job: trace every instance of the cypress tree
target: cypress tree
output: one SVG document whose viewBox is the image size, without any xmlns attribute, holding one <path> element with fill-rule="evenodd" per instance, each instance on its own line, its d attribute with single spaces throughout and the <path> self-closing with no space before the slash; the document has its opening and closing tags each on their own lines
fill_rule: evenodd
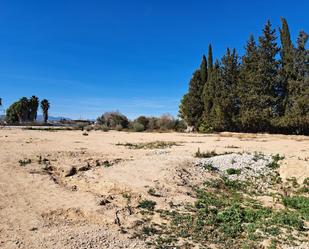
<svg viewBox="0 0 309 249">
<path fill-rule="evenodd" d="M 206 83 L 207 79 L 208 72 L 206 71 L 208 70 L 207 67 L 207 62 L 206 57 L 207 56 L 203 55 L 201 64 L 200 68 L 201 72 L 201 79 L 204 84 Z"/>
<path fill-rule="evenodd" d="M 181 115 L 187 123 L 190 126 L 194 126 L 192 127 L 197 128 L 199 124 L 203 112 L 203 108 L 202 93 L 204 84 L 202 81 L 201 76 L 201 72 L 200 70 L 196 70 L 193 75 L 191 80 L 190 80 L 188 93 L 183 98 L 181 105 Z"/>
<path fill-rule="evenodd" d="M 211 44 L 209 44 L 208 49 L 208 59 L 207 57 L 208 62 L 207 77 L 207 81 L 205 85 L 204 85 L 202 97 L 203 101 L 204 109 L 203 108 L 202 120 L 203 128 L 201 127 L 202 130 L 207 131 L 212 129 L 211 125 L 210 124 L 210 115 L 213 104 L 214 92 L 214 87 L 215 85 L 214 80 L 211 80 L 212 76 L 213 66 L 213 61 L 212 48 Z"/>
<path fill-rule="evenodd" d="M 179 117 L 184 120 L 188 123 L 189 106 L 189 97 L 187 92 L 186 94 L 184 94 L 181 100 L 179 107 Z"/>
<path fill-rule="evenodd" d="M 208 77 L 210 77 L 211 72 L 213 68 L 213 59 L 212 48 L 211 44 L 209 44 L 208 49 Z"/>
<path fill-rule="evenodd" d="M 203 90 L 207 80 L 208 75 L 207 68 L 207 61 L 205 55 L 203 55 L 201 64 L 200 69 L 195 71 L 191 80 L 190 80 L 188 93 L 184 95 L 180 105 L 179 113 L 181 118 L 185 120 L 189 126 L 193 126 L 196 130 L 197 129 L 201 121 L 203 113 L 204 108 L 203 97 Z"/>
<path fill-rule="evenodd" d="M 294 69 L 295 55 L 295 50 L 292 41 L 291 41 L 289 28 L 287 22 L 285 18 L 281 18 L 282 28 L 280 28 L 280 33 L 281 49 L 280 53 L 281 57 L 281 67 L 279 71 L 279 75 L 280 79 L 279 78 L 280 85 L 278 85 L 278 107 L 279 114 L 281 117 L 284 113 L 288 100 L 288 90 L 287 90 L 289 82 L 295 80 L 296 74 Z"/>
<path fill-rule="evenodd" d="M 290 37 L 290 33 L 289 28 L 287 22 L 285 18 L 281 18 L 282 26 L 282 28 L 280 28 L 281 51 L 281 58 L 282 66 L 286 75 L 286 77 L 290 78 L 293 77 L 294 73 L 294 48 Z"/>
<path fill-rule="evenodd" d="M 211 71 L 208 75 L 208 79 L 207 83 L 204 87 L 203 94 L 204 105 L 203 120 L 204 130 L 211 130 L 215 127 L 214 126 L 215 111 L 213 110 L 216 100 L 219 96 L 218 96 L 216 91 L 220 82 L 221 75 L 220 74 L 220 66 L 218 61 L 216 61 L 214 66 L 213 66 Z"/>
<path fill-rule="evenodd" d="M 206 115 L 205 119 L 207 128 L 212 130 L 222 130 L 224 125 L 224 115 L 221 102 L 223 96 L 222 75 L 221 68 L 219 63 L 216 59 L 214 66 L 213 65 L 211 76 L 208 82 L 207 93 L 205 97 L 206 99 L 206 104 L 208 101 L 209 105 L 207 109 L 207 110 L 204 114 Z"/>
</svg>

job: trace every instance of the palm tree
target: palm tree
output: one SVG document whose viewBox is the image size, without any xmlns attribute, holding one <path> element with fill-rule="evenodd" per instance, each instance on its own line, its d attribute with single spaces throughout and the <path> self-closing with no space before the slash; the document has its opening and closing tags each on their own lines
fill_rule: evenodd
<svg viewBox="0 0 309 249">
<path fill-rule="evenodd" d="M 44 123 L 47 123 L 48 117 L 48 110 L 50 106 L 50 105 L 47 99 L 43 99 L 41 102 L 41 107 L 43 114 L 44 119 Z"/>
</svg>

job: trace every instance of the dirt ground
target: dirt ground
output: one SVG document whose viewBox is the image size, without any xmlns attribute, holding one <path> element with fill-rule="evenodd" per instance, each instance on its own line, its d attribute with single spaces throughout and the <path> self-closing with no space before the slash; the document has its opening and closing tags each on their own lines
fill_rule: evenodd
<svg viewBox="0 0 309 249">
<path fill-rule="evenodd" d="M 259 134 L 220 133 L 211 135 L 174 133 L 139 133 L 90 131 L 87 136 L 80 131 L 43 131 L 14 129 L 0 129 L 0 248 L 146 248 L 146 244 L 142 241 L 132 237 L 132 230 L 139 215 L 136 206 L 139 201 L 146 198 L 155 200 L 160 208 L 166 207 L 171 200 L 174 204 L 194 201 L 188 193 L 190 184 L 197 184 L 207 178 L 207 173 L 200 172 L 192 166 L 193 156 L 197 150 L 206 151 L 214 150 L 219 153 L 235 151 L 262 152 L 266 154 L 278 154 L 286 156 L 279 170 L 282 179 L 294 177 L 301 183 L 309 174 L 309 137 Z M 132 149 L 118 144 L 131 143 L 143 143 L 153 141 L 177 142 L 177 146 L 161 149 Z M 149 188 L 154 188 L 159 192 L 160 196 L 149 196 Z"/>
</svg>

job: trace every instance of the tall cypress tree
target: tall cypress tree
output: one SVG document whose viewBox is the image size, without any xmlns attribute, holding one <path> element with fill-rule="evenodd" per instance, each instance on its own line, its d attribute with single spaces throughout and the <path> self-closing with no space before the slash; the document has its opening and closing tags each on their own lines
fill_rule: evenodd
<svg viewBox="0 0 309 249">
<path fill-rule="evenodd" d="M 207 56 L 203 55 L 201 64 L 200 68 L 201 72 L 201 79 L 204 84 L 205 84 L 207 80 L 208 74 L 207 70 L 208 70 L 207 66 L 207 62 L 206 57 Z"/>
<path fill-rule="evenodd" d="M 205 118 L 204 118 L 206 125 L 208 129 L 218 130 L 222 130 L 222 128 L 224 124 L 224 115 L 221 103 L 223 91 L 222 78 L 222 74 L 220 64 L 217 59 L 212 69 L 211 75 L 207 84 L 208 85 L 206 94 L 204 98 L 206 105 L 208 101 L 208 105 L 205 109 L 205 113 L 204 111 Z"/>
<path fill-rule="evenodd" d="M 208 49 L 208 77 L 210 77 L 212 69 L 213 69 L 213 59 L 212 48 L 211 44 L 209 44 Z"/>
<path fill-rule="evenodd" d="M 214 94 L 214 90 L 215 84 L 214 80 L 211 80 L 213 71 L 213 61 L 212 48 L 211 44 L 209 44 L 208 49 L 208 59 L 207 57 L 208 62 L 207 77 L 207 81 L 205 85 L 204 85 L 202 97 L 203 99 L 204 108 L 202 117 L 202 121 L 204 128 L 202 128 L 207 130 L 212 129 L 210 123 L 210 115 L 213 104 Z"/>
<path fill-rule="evenodd" d="M 214 119 L 216 115 L 216 111 L 214 110 L 213 109 L 215 104 L 218 97 L 217 93 L 216 91 L 218 87 L 217 85 L 220 84 L 221 75 L 219 62 L 217 60 L 209 73 L 208 74 L 208 80 L 203 90 L 203 97 L 204 105 L 203 120 L 204 128 L 207 130 L 212 130 L 214 127 Z M 208 57 L 212 59 L 212 56 Z"/>
<path fill-rule="evenodd" d="M 280 28 L 280 32 L 281 50 L 281 58 L 282 66 L 287 77 L 291 78 L 294 74 L 294 48 L 290 37 L 290 33 L 289 28 L 287 22 L 285 18 L 281 18 L 282 28 Z"/>
<path fill-rule="evenodd" d="M 195 71 L 189 84 L 189 89 L 188 93 L 184 95 L 180 105 L 180 116 L 187 122 L 189 126 L 193 126 L 196 130 L 197 129 L 201 121 L 203 113 L 204 108 L 203 97 L 203 90 L 207 80 L 208 75 L 207 70 L 207 64 L 206 57 L 203 55 L 201 64 L 199 69 Z"/>
<path fill-rule="evenodd" d="M 295 50 L 293 44 L 291 40 L 289 28 L 287 22 L 285 18 L 281 18 L 282 28 L 280 28 L 280 33 L 281 49 L 280 53 L 281 57 L 281 67 L 279 71 L 279 79 L 280 85 L 278 85 L 278 97 L 279 95 L 278 103 L 280 117 L 284 114 L 285 110 L 288 100 L 288 86 L 289 82 L 295 80 L 296 74 L 294 65 L 295 59 Z"/>
</svg>

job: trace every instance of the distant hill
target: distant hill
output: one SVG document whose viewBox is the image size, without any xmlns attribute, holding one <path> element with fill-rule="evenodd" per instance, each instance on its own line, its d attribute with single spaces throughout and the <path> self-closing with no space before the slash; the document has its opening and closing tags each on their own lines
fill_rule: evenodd
<svg viewBox="0 0 309 249">
<path fill-rule="evenodd" d="M 72 120 L 72 119 L 65 117 L 61 117 L 49 116 L 48 119 L 50 121 L 59 121 L 63 119 L 68 120 Z M 37 121 L 43 121 L 43 115 L 38 115 L 37 117 Z M 0 115 L 0 120 L 4 119 L 5 117 L 5 115 Z"/>
<path fill-rule="evenodd" d="M 72 119 L 65 117 L 61 117 L 49 116 L 48 119 L 50 121 L 59 121 L 64 119 L 67 120 L 72 120 Z M 38 115 L 37 117 L 37 121 L 43 121 L 43 115 Z"/>
</svg>

